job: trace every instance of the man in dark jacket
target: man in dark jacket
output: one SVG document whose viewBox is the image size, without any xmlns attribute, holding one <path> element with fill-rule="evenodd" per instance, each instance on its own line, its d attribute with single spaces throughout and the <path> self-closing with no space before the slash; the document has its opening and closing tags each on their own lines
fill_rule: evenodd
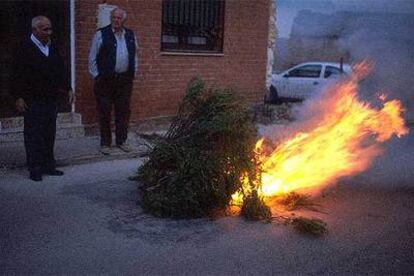
<svg viewBox="0 0 414 276">
<path fill-rule="evenodd" d="M 95 81 L 94 88 L 99 116 L 101 143 L 101 153 L 110 155 L 112 142 L 111 127 L 110 128 L 112 104 L 114 106 L 115 116 L 115 141 L 118 148 L 126 152 L 131 150 L 126 143 L 128 131 L 128 126 L 130 114 L 130 100 L 132 91 L 133 81 L 137 66 L 137 40 L 135 35 L 132 30 L 124 27 L 124 23 L 127 15 L 123 9 L 115 8 L 111 13 L 111 24 L 98 30 L 93 39 L 89 56 L 89 70 Z"/>
<path fill-rule="evenodd" d="M 55 44 L 51 41 L 52 27 L 50 20 L 44 16 L 37 16 L 32 19 L 32 33 L 29 39 L 23 42 L 17 50 L 14 61 L 13 76 L 13 89 L 16 101 L 16 107 L 19 112 L 23 113 L 24 119 L 24 138 L 28 168 L 30 172 L 30 179 L 37 181 L 42 181 L 42 174 L 53 175 L 63 175 L 62 171 L 56 170 L 54 155 L 54 146 L 56 130 L 57 104 L 58 95 L 65 92 L 69 92 L 69 100 L 72 105 L 74 99 L 74 95 L 70 87 L 64 68 L 63 60 L 58 51 Z"/>
</svg>

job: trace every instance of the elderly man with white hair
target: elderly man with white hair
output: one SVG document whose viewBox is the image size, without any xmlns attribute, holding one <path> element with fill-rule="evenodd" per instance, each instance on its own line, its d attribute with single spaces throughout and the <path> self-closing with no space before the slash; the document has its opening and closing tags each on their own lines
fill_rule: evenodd
<svg viewBox="0 0 414 276">
<path fill-rule="evenodd" d="M 106 155 L 111 153 L 112 136 L 111 133 L 111 116 L 112 106 L 114 106 L 115 118 L 115 146 L 126 152 L 131 150 L 126 143 L 127 138 L 130 113 L 130 101 L 135 73 L 138 65 L 137 54 L 138 45 L 136 36 L 133 31 L 123 26 L 127 16 L 126 11 L 120 8 L 115 8 L 110 14 L 111 24 L 98 30 L 94 35 L 89 55 L 89 71 L 95 80 L 94 87 L 94 91 L 97 102 L 97 108 L 99 115 L 101 153 Z"/>
<path fill-rule="evenodd" d="M 56 130 L 57 106 L 58 99 L 65 93 L 69 93 L 69 101 L 71 105 L 74 100 L 74 95 L 69 84 L 69 79 L 66 73 L 63 59 L 51 37 L 52 31 L 52 25 L 50 19 L 42 15 L 32 18 L 32 35 L 19 46 L 15 54 L 12 77 L 12 85 L 13 91 L 16 101 L 16 109 L 24 115 L 24 140 L 26 152 L 27 165 L 30 172 L 30 178 L 34 181 L 42 181 L 42 175 L 53 175 L 58 176 L 63 175 L 63 172 L 56 169 L 54 154 L 54 146 Z"/>
</svg>

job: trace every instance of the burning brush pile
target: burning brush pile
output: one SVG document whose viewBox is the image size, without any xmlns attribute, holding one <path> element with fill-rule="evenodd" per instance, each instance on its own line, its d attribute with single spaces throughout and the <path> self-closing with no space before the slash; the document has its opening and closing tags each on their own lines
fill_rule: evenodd
<svg viewBox="0 0 414 276">
<path fill-rule="evenodd" d="M 248 219 L 270 221 L 274 219 L 281 220 L 294 226 L 297 230 L 319 235 L 326 233 L 326 224 L 319 219 L 292 216 L 290 211 L 299 208 L 317 208 L 308 195 L 322 190 L 342 177 L 355 175 L 367 169 L 375 157 L 382 153 L 381 144 L 395 135 L 399 137 L 409 133 L 401 116 L 403 111 L 399 100 L 387 101 L 385 95 L 380 95 L 381 107 L 375 108 L 358 98 L 358 81 L 369 73 L 370 68 L 366 62 L 355 66 L 353 75 L 334 84 L 325 91 L 323 100 L 315 100 L 307 104 L 308 119 L 300 123 L 300 127 L 288 137 L 275 144 L 264 138 L 255 143 L 256 133 L 248 111 L 237 99 L 234 93 L 206 88 L 201 80 L 197 79 L 191 82 L 178 114 L 165 139 L 159 140 L 150 154 L 148 162 L 139 169 L 138 177 L 143 183 L 143 206 L 146 211 L 159 216 L 185 218 L 206 216 L 218 209 L 225 209 L 231 206 L 239 206 L 241 214 Z M 284 211 L 278 212 L 280 206 L 284 206 Z"/>
<path fill-rule="evenodd" d="M 230 203 L 232 194 L 241 189 L 242 185 L 241 174 L 254 170 L 253 162 L 254 156 L 252 149 L 255 143 L 256 131 L 247 108 L 233 91 L 207 88 L 201 79 L 196 78 L 190 81 L 186 94 L 179 108 L 177 116 L 173 122 L 165 137 L 155 142 L 155 146 L 150 153 L 148 161 L 139 168 L 137 177 L 143 184 L 142 205 L 145 210 L 157 216 L 179 218 L 190 218 L 207 216 L 219 209 L 225 209 Z"/>
</svg>

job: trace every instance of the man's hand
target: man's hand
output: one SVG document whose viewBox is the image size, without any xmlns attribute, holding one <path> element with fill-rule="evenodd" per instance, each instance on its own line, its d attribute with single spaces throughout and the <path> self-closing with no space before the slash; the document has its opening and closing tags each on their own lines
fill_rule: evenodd
<svg viewBox="0 0 414 276">
<path fill-rule="evenodd" d="M 70 104 L 71 104 L 75 103 L 76 97 L 75 93 L 70 89 L 68 92 L 69 105 Z"/>
<path fill-rule="evenodd" d="M 22 113 L 27 110 L 27 106 L 23 98 L 18 98 L 16 101 L 16 109 L 21 113 Z"/>
</svg>

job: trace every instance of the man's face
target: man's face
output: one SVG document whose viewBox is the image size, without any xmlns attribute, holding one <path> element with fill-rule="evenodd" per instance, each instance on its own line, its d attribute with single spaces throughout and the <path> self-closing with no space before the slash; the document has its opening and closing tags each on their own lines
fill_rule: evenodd
<svg viewBox="0 0 414 276">
<path fill-rule="evenodd" d="M 40 20 L 38 25 L 36 29 L 35 27 L 33 30 L 33 33 L 39 41 L 46 45 L 49 42 L 51 34 L 52 34 L 52 26 L 50 21 L 46 18 Z"/>
<path fill-rule="evenodd" d="M 111 20 L 112 28 L 116 30 L 116 31 L 120 30 L 123 26 L 124 18 L 123 12 L 119 10 L 115 10 L 111 15 Z"/>
</svg>

